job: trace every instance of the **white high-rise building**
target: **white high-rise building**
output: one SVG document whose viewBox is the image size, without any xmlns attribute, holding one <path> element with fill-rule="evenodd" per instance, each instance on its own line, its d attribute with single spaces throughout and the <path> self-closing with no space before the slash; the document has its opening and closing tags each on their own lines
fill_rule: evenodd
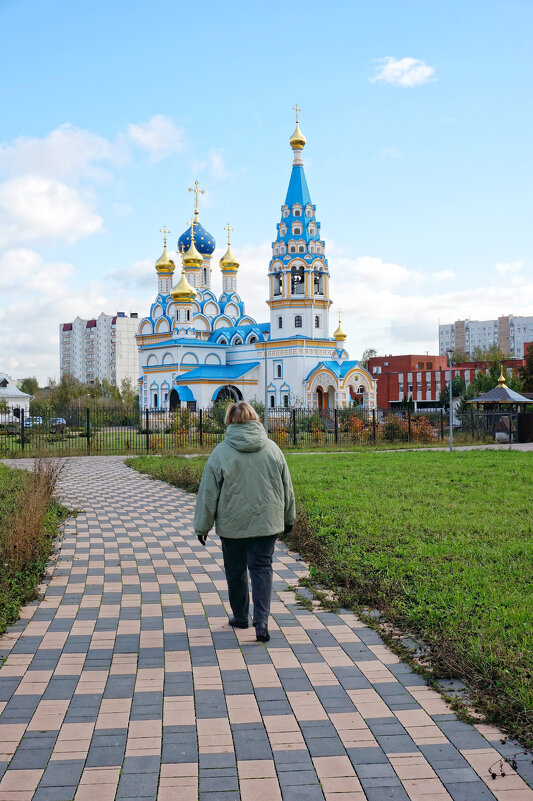
<svg viewBox="0 0 533 801">
<path fill-rule="evenodd" d="M 59 324 L 60 375 L 70 374 L 86 384 L 94 384 L 96 380 L 107 379 L 110 383 L 119 387 L 124 378 L 130 379 L 135 387 L 138 379 L 139 364 L 138 351 L 135 337 L 138 325 L 138 313 L 131 313 L 128 318 L 124 312 L 118 312 L 114 316 L 101 313 L 98 318 L 87 320 L 78 317 L 72 322 Z"/>
<path fill-rule="evenodd" d="M 461 350 L 473 357 L 476 346 L 484 350 L 494 345 L 499 346 L 504 353 L 521 359 L 524 354 L 524 344 L 533 341 L 533 316 L 520 316 L 506 315 L 496 319 L 483 321 L 471 320 L 459 320 L 452 324 L 439 325 L 439 355 L 445 355 L 448 348 Z"/>
</svg>

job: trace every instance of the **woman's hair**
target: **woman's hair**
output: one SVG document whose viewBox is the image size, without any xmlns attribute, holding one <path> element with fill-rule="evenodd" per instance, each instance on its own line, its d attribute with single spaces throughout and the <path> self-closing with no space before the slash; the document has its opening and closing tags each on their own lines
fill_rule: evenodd
<svg viewBox="0 0 533 801">
<path fill-rule="evenodd" d="M 226 411 L 225 420 L 225 425 L 234 424 L 246 423 L 250 421 L 259 421 L 259 417 L 254 408 L 247 402 L 242 401 L 237 403 L 233 403 L 229 405 Z"/>
</svg>

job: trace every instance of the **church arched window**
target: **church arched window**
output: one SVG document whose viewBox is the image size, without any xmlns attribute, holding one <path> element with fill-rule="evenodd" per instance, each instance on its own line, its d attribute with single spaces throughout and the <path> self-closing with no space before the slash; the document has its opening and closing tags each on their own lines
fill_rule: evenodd
<svg viewBox="0 0 533 801">
<path fill-rule="evenodd" d="M 288 408 L 289 404 L 289 397 L 288 395 L 284 395 L 283 398 L 283 406 L 286 408 Z"/>
<path fill-rule="evenodd" d="M 252 344 L 256 342 L 257 342 L 257 338 L 254 336 L 250 338 L 249 342 Z"/>
<path fill-rule="evenodd" d="M 291 245 L 289 248 L 289 252 L 292 253 L 296 252 L 296 247 L 295 245 Z"/>
<path fill-rule="evenodd" d="M 242 345 L 242 339 L 238 338 L 234 341 L 233 345 Z"/>
<path fill-rule="evenodd" d="M 296 315 L 295 318 L 295 328 L 302 328 L 302 316 L 300 315 Z"/>
<path fill-rule="evenodd" d="M 296 217 L 300 217 L 301 215 L 301 209 L 297 208 L 295 208 L 294 211 L 294 216 Z"/>
<path fill-rule="evenodd" d="M 363 394 L 365 393 L 365 389 L 364 385 L 360 385 L 357 391 L 357 394 Z"/>
<path fill-rule="evenodd" d="M 274 256 L 277 256 L 279 253 L 279 247 L 277 246 L 275 247 L 274 248 Z"/>
<path fill-rule="evenodd" d="M 299 265 L 291 267 L 291 294 L 304 294 L 304 269 L 303 265 Z"/>
<path fill-rule="evenodd" d="M 304 245 L 300 245 L 299 247 L 299 251 L 300 253 L 304 253 L 305 251 L 305 247 Z"/>
<path fill-rule="evenodd" d="M 223 338 L 218 341 L 218 344 L 223 345 L 227 345 L 227 343 L 226 339 Z"/>
<path fill-rule="evenodd" d="M 274 408 L 275 404 L 275 397 L 276 396 L 272 395 L 270 397 L 270 407 L 273 408 Z"/>
<path fill-rule="evenodd" d="M 282 377 L 282 367 L 281 365 L 277 365 L 276 372 L 277 370 L 277 377 L 280 378 Z"/>
<path fill-rule="evenodd" d="M 300 223 L 299 222 L 295 223 L 294 222 L 292 229 L 292 233 L 295 235 L 301 235 L 302 231 L 302 227 Z"/>
<path fill-rule="evenodd" d="M 281 329 L 283 325 L 283 319 L 280 315 L 278 318 L 278 328 Z"/>
<path fill-rule="evenodd" d="M 320 326 L 320 317 L 319 315 L 315 315 L 315 328 L 319 328 Z"/>
</svg>

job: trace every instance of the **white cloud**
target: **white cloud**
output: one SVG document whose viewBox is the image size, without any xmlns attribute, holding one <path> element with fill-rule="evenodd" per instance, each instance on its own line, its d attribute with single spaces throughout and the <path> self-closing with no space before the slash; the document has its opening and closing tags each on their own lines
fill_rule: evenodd
<svg viewBox="0 0 533 801">
<path fill-rule="evenodd" d="M 6 247 L 30 241 L 45 241 L 59 239 L 69 242 L 74 242 L 83 237 L 94 233 L 102 228 L 102 218 L 93 212 L 88 202 L 77 189 L 55 180 L 36 175 L 24 175 L 12 178 L 0 185 L 0 246 Z"/>
<path fill-rule="evenodd" d="M 158 161 L 169 155 L 182 151 L 184 147 L 184 131 L 178 127 L 166 116 L 159 114 L 153 117 L 146 123 L 128 125 L 127 135 L 133 143 L 142 149 L 146 150 L 154 161 Z"/>
<path fill-rule="evenodd" d="M 99 179 L 106 176 L 106 172 L 99 164 L 100 162 L 123 163 L 127 160 L 128 155 L 123 142 L 113 143 L 103 137 L 65 123 L 43 138 L 19 137 L 9 144 L 0 145 L 0 171 L 13 175 L 22 174 L 37 174 L 59 180 L 76 181 L 81 178 Z"/>
<path fill-rule="evenodd" d="M 523 267 L 523 261 L 521 260 L 510 262 L 504 262 L 496 264 L 495 267 L 496 272 L 501 276 L 510 276 L 515 275 L 521 271 Z"/>
<path fill-rule="evenodd" d="M 115 286 L 126 286 L 146 289 L 157 287 L 157 274 L 154 266 L 156 259 L 147 258 L 138 261 L 129 267 L 123 269 L 110 272 L 107 277 Z M 169 253 L 170 258 L 177 258 Z"/>
<path fill-rule="evenodd" d="M 393 146 L 384 146 L 381 151 L 381 157 L 386 158 L 397 159 L 402 158 L 406 155 L 397 148 Z"/>
<path fill-rule="evenodd" d="M 456 278 L 456 273 L 452 270 L 442 270 L 438 272 L 433 274 L 432 273 L 432 278 L 437 281 L 445 281 L 452 280 Z"/>
<path fill-rule="evenodd" d="M 435 68 L 425 63 L 424 61 L 408 57 L 401 59 L 396 59 L 392 57 L 387 57 L 377 60 L 378 64 L 375 73 L 370 79 L 371 83 L 380 82 L 402 87 L 412 87 L 435 81 Z"/>
</svg>

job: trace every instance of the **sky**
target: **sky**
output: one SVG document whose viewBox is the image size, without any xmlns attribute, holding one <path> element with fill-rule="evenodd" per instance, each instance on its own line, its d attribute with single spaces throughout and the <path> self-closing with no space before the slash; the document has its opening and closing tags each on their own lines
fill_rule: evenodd
<svg viewBox="0 0 533 801">
<path fill-rule="evenodd" d="M 199 0 L 189 4 L 173 0 L 67 0 L 0 0 L 0 368 L 17 378 L 35 374 L 42 383 L 59 374 L 58 324 L 72 319 L 119 311 L 147 314 L 158 290 L 154 264 L 162 250 L 161 226 L 168 225 L 172 247 L 191 219 L 194 199 L 188 188 L 196 178 L 206 191 L 200 206 L 200 221 L 218 242 L 213 261 L 215 289 L 222 287 L 217 263 L 224 250 L 226 221 L 233 227 L 232 248 L 240 263 L 238 287 L 248 312 L 261 322 L 268 320 L 266 272 L 293 162 L 288 140 L 294 128 L 294 104 L 301 106 L 300 125 L 308 140 L 303 155 L 311 197 L 316 206 L 331 273 L 332 332 L 340 305 L 351 359 L 373 346 L 380 354 L 437 353 L 438 324 L 461 319 L 489 319 L 502 314 L 533 315 L 532 140 L 532 0 L 374 0 L 309 0 L 299 3 Z"/>
</svg>

